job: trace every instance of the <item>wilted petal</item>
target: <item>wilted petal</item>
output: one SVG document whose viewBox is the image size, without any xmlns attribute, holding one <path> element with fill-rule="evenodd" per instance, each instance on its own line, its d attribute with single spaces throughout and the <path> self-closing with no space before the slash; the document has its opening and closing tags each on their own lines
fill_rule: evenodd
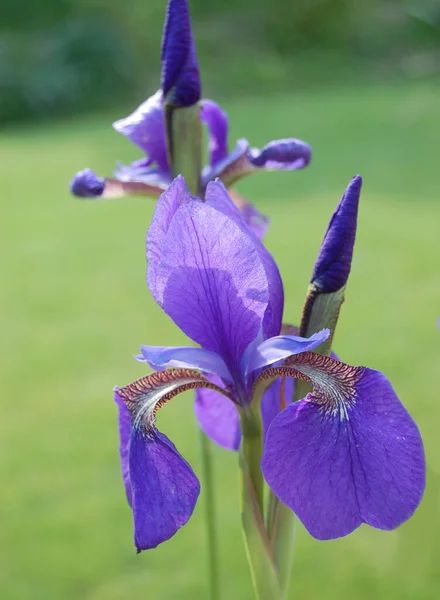
<svg viewBox="0 0 440 600">
<path fill-rule="evenodd" d="M 362 179 L 359 175 L 352 179 L 337 207 L 333 214 L 322 242 L 318 258 L 315 264 L 311 282 L 317 286 L 320 292 L 328 294 L 339 290 L 346 284 L 350 270 L 356 233 L 358 208 Z"/>
<path fill-rule="evenodd" d="M 305 142 L 292 138 L 272 141 L 261 149 L 251 148 L 246 140 L 242 139 L 238 141 L 234 151 L 208 171 L 204 172 L 204 180 L 219 177 L 224 183 L 228 187 L 244 176 L 260 169 L 271 170 L 294 170 L 303 168 L 308 165 L 311 159 L 311 147 Z"/>
<path fill-rule="evenodd" d="M 127 117 L 117 121 L 113 125 L 114 129 L 121 133 L 142 149 L 149 159 L 148 164 L 156 164 L 161 171 L 168 172 L 169 170 L 166 149 L 163 106 L 163 100 L 162 93 L 160 90 L 155 94 L 149 98 L 136 109 L 132 114 Z"/>
<path fill-rule="evenodd" d="M 128 501 L 131 507 L 132 503 L 132 491 L 130 478 L 129 465 L 130 438 L 131 432 L 131 421 L 130 412 L 116 390 L 114 392 L 114 400 L 118 407 L 118 419 L 119 441 L 119 448 L 121 467 L 121 471 Z"/>
<path fill-rule="evenodd" d="M 136 357 L 139 360 L 145 360 L 154 369 L 160 371 L 166 368 L 171 367 L 198 369 L 203 372 L 213 374 L 230 381 L 232 380 L 231 376 L 224 362 L 219 355 L 201 348 L 191 347 L 171 347 L 149 346 L 141 345 L 141 355 Z"/>
<path fill-rule="evenodd" d="M 75 174 L 70 184 L 70 189 L 73 194 L 82 198 L 93 198 L 102 196 L 105 186 L 105 179 L 97 176 L 95 172 L 89 168 L 87 168 Z"/>
<path fill-rule="evenodd" d="M 208 188 L 206 202 L 191 198 L 182 187 L 183 178 L 177 178 L 172 187 L 159 200 L 147 238 L 148 274 L 148 284 L 156 300 L 185 333 L 204 348 L 221 355 L 234 378 L 238 375 L 240 359 L 245 348 L 256 336 L 261 327 L 268 332 L 280 327 L 282 306 L 282 287 L 277 268 L 269 254 L 241 219 L 239 212 L 228 197 L 214 197 Z"/>
<path fill-rule="evenodd" d="M 195 401 L 195 414 L 201 429 L 206 435 L 221 447 L 231 450 L 238 450 L 240 445 L 241 437 L 240 422 L 238 410 L 234 403 L 223 395 L 211 389 L 197 389 Z M 219 377 L 209 377 L 210 381 L 220 386 L 224 385 Z"/>
<path fill-rule="evenodd" d="M 314 391 L 303 400 L 287 407 L 272 423 L 268 432 L 262 463 L 263 474 L 275 494 L 296 513 L 311 534 L 318 539 L 330 539 L 346 535 L 351 532 L 363 522 L 381 529 L 394 529 L 411 516 L 421 501 L 425 485 L 425 464 L 422 442 L 416 425 L 401 403 L 388 380 L 379 372 L 361 367 L 354 368 L 312 352 L 290 359 L 290 366 L 284 368 L 282 372 L 312 380 Z"/>
<path fill-rule="evenodd" d="M 168 5 L 162 44 L 162 78 L 161 85 L 166 101 L 180 107 L 191 106 L 200 100 L 201 88 L 195 45 L 192 34 L 189 10 L 187 0 L 169 0 Z"/>
<path fill-rule="evenodd" d="M 207 126 L 209 134 L 209 160 L 211 167 L 223 159 L 227 156 L 228 121 L 226 114 L 217 103 L 211 100 L 204 99 L 201 104 L 201 119 Z"/>
<path fill-rule="evenodd" d="M 165 435 L 154 429 L 147 435 L 140 429 L 135 428 L 132 433 L 130 447 L 130 470 L 133 498 L 134 540 L 138 551 L 153 548 L 170 538 L 189 520 L 195 507 L 200 490 L 200 484 L 190 466 L 177 451 L 174 445 Z"/>
</svg>

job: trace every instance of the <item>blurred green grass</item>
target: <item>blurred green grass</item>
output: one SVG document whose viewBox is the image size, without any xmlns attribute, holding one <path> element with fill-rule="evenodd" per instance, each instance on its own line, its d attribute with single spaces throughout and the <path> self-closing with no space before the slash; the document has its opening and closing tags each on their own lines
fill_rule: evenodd
<svg viewBox="0 0 440 600">
<path fill-rule="evenodd" d="M 110 173 L 117 158 L 126 163 L 137 156 L 136 149 L 110 128 L 111 119 L 123 116 L 120 112 L 33 129 L 9 130 L 0 137 L 2 225 L 1 246 L 1 402 L 0 463 L 2 471 L 0 588 L 2 600 L 118 600 L 133 595 L 164 600 L 205 597 L 205 552 L 201 502 L 188 526 L 156 550 L 136 556 L 132 543 L 131 520 L 119 475 L 115 410 L 111 390 L 145 373 L 131 357 L 141 343 L 179 344 L 184 338 L 150 298 L 145 282 L 144 238 L 154 205 L 147 198 L 84 203 L 69 197 L 66 186 L 74 171 L 89 165 L 102 174 Z M 255 146 L 285 135 L 299 137 L 312 143 L 315 157 L 309 169 L 296 173 L 261 174 L 241 183 L 240 190 L 272 217 L 267 243 L 279 262 L 286 290 L 285 320 L 297 323 L 317 250 L 330 215 L 351 176 L 358 172 L 365 176 L 352 276 L 335 341 L 337 352 L 348 361 L 384 370 L 421 428 L 428 457 L 428 486 L 424 501 L 413 519 L 394 532 L 382 532 L 363 527 L 346 539 L 324 543 L 315 541 L 298 525 L 292 599 L 434 599 L 440 594 L 440 543 L 439 382 L 440 346 L 437 317 L 440 313 L 440 202 L 438 168 L 440 125 L 439 85 L 403 85 L 305 91 L 292 95 L 255 97 L 223 102 L 231 117 L 231 139 L 246 135 Z M 221 540 L 222 589 L 225 597 L 252 599 L 251 588 L 241 540 L 236 455 L 216 448 Z M 177 398 L 160 413 L 159 424 L 198 472 L 197 443 L 191 396 Z"/>
</svg>

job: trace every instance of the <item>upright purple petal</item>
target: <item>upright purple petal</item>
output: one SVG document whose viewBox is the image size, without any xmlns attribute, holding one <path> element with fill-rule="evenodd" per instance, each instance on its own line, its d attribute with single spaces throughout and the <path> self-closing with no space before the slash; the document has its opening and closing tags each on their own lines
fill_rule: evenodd
<svg viewBox="0 0 440 600">
<path fill-rule="evenodd" d="M 163 103 L 163 99 L 162 92 L 159 90 L 138 107 L 132 114 L 127 117 L 117 121 L 113 125 L 114 129 L 125 136 L 144 151 L 148 158 L 148 165 L 152 164 L 156 164 L 161 171 L 168 173 L 169 169 L 166 148 Z"/>
<path fill-rule="evenodd" d="M 152 548 L 172 537 L 191 517 L 200 492 L 200 484 L 190 466 L 177 451 L 174 445 L 165 435 L 156 430 L 146 434 L 140 429 L 134 428 L 131 436 L 129 461 L 133 500 L 134 537 L 135 545 L 138 551 Z"/>
<path fill-rule="evenodd" d="M 180 107 L 191 106 L 200 100 L 201 88 L 195 45 L 192 33 L 189 10 L 187 0 L 169 0 L 167 10 L 162 45 L 162 80 L 161 85 L 166 101 Z"/>
<path fill-rule="evenodd" d="M 226 157 L 228 152 L 228 120 L 227 115 L 218 104 L 213 101 L 208 99 L 203 99 L 201 106 L 201 119 L 207 126 L 209 134 L 209 162 L 211 167 Z"/>
<path fill-rule="evenodd" d="M 329 358 L 308 353 L 299 363 L 291 362 L 291 368 L 311 379 L 314 386 L 313 392 L 303 400 L 287 407 L 272 423 L 268 432 L 262 463 L 263 474 L 275 494 L 296 513 L 311 534 L 318 539 L 331 539 L 347 535 L 364 522 L 379 529 L 394 529 L 410 517 L 421 501 L 425 485 L 425 465 L 422 441 L 416 425 L 401 403 L 388 380 L 379 372 L 364 368 L 350 367 Z"/>
<path fill-rule="evenodd" d="M 186 334 L 204 348 L 221 355 L 234 378 L 239 374 L 241 354 L 262 328 L 270 335 L 280 330 L 282 306 L 282 285 L 276 265 L 261 243 L 249 230 L 221 184 L 210 184 L 221 188 L 222 194 L 211 194 L 216 188 L 208 189 L 205 203 L 186 194 L 183 178 L 178 178 L 159 200 L 147 238 L 148 274 L 148 284 L 156 300 Z"/>
<path fill-rule="evenodd" d="M 243 233 L 248 235 L 250 230 L 254 245 L 263 266 L 267 280 L 267 285 L 269 296 L 269 300 L 262 325 L 264 338 L 269 338 L 278 335 L 280 331 L 284 301 L 284 295 L 282 283 L 278 268 L 272 256 L 264 246 L 259 238 L 245 220 L 244 216 L 238 209 L 231 199 L 223 183 L 219 181 L 208 183 L 205 199 L 205 203 L 213 207 L 227 216 L 241 229 Z"/>
<path fill-rule="evenodd" d="M 362 179 L 359 175 L 354 177 L 347 188 L 334 213 L 327 228 L 313 272 L 311 282 L 315 284 L 322 293 L 330 293 L 338 291 L 346 284 L 350 270 L 356 233 L 358 208 Z"/>
<path fill-rule="evenodd" d="M 195 405 L 195 414 L 200 427 L 205 434 L 217 444 L 225 449 L 234 450 L 238 450 L 240 445 L 241 437 L 240 422 L 238 410 L 234 403 L 223 395 L 214 390 L 201 388 L 196 390 Z M 221 387 L 223 384 L 220 378 L 210 376 L 209 380 Z"/>
<path fill-rule="evenodd" d="M 131 507 L 132 505 L 132 491 L 130 478 L 129 465 L 130 440 L 131 430 L 131 420 L 130 413 L 124 402 L 115 389 L 114 394 L 114 399 L 118 409 L 119 448 L 121 467 L 121 471 L 128 501 Z"/>
<path fill-rule="evenodd" d="M 169 187 L 160 197 L 156 205 L 155 211 L 148 231 L 147 238 L 148 281 L 154 287 L 157 276 L 157 271 L 162 259 L 162 255 L 166 236 L 169 228 L 174 217 L 181 204 L 192 201 L 197 202 L 196 198 L 192 197 L 182 176 L 178 176 L 172 182 Z"/>
</svg>

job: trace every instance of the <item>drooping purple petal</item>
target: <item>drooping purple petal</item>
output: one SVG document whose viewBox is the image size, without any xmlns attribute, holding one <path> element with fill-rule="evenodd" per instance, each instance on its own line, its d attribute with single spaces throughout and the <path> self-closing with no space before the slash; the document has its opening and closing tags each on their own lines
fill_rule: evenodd
<svg viewBox="0 0 440 600">
<path fill-rule="evenodd" d="M 240 445 L 241 438 L 240 421 L 238 411 L 234 403 L 223 395 L 213 390 L 200 388 L 196 390 L 195 405 L 195 414 L 200 427 L 205 434 L 217 444 L 222 447 L 231 450 L 238 450 Z M 221 378 L 209 376 L 210 381 L 220 386 L 223 386 Z"/>
<path fill-rule="evenodd" d="M 161 85 L 166 101 L 180 107 L 188 107 L 199 101 L 201 93 L 201 86 L 194 39 L 193 40 L 189 10 L 187 0 L 169 0 L 168 4 L 162 44 L 162 78 Z"/>
<path fill-rule="evenodd" d="M 166 149 L 163 104 L 162 92 L 160 90 L 144 102 L 129 116 L 117 121 L 113 125 L 114 129 L 121 133 L 142 149 L 148 157 L 148 161 L 147 165 L 156 164 L 161 172 L 169 172 Z"/>
<path fill-rule="evenodd" d="M 87 168 L 75 174 L 70 184 L 70 189 L 73 195 L 83 198 L 93 198 L 102 196 L 105 186 L 105 179 L 97 176 L 95 172 L 89 168 Z"/>
<path fill-rule="evenodd" d="M 250 148 L 248 141 L 244 139 L 239 140 L 234 150 L 211 168 L 204 170 L 202 180 L 206 185 L 209 180 L 218 176 L 222 181 L 228 187 L 244 176 L 260 169 L 271 170 L 294 170 L 306 167 L 311 159 L 311 149 L 307 142 L 291 138 L 272 141 L 261 149 Z"/>
<path fill-rule="evenodd" d="M 200 484 L 190 466 L 178 452 L 170 440 L 156 429 L 147 434 L 135 427 L 132 431 L 130 446 L 130 473 L 132 488 L 132 502 L 134 525 L 134 541 L 138 551 L 152 548 L 172 537 L 191 517 L 200 492 Z"/>
<path fill-rule="evenodd" d="M 251 346 L 245 354 L 243 360 L 245 364 L 245 372 L 248 373 L 264 368 L 284 360 L 293 355 L 310 351 L 316 348 L 324 342 L 329 337 L 330 333 L 329 329 L 324 329 L 308 338 L 292 335 L 282 335 L 270 338 L 263 342 L 255 349 Z"/>
<path fill-rule="evenodd" d="M 363 522 L 380 529 L 394 529 L 410 517 L 421 501 L 425 485 L 425 465 L 422 441 L 416 425 L 401 403 L 388 380 L 379 372 L 364 368 L 350 367 L 327 357 L 306 353 L 297 364 L 292 359 L 291 368 L 311 379 L 315 389 L 305 399 L 289 406 L 273 421 L 268 432 L 262 463 L 263 474 L 275 494 L 296 513 L 311 534 L 318 539 L 332 539 L 349 534 Z"/>
<path fill-rule="evenodd" d="M 311 282 L 317 286 L 322 293 L 330 293 L 338 291 L 346 284 L 350 270 L 356 233 L 358 208 L 362 179 L 359 175 L 354 177 L 347 188 L 334 213 L 327 228 L 313 272 Z"/>
<path fill-rule="evenodd" d="M 207 126 L 209 134 L 209 162 L 211 167 L 223 159 L 227 156 L 228 148 L 227 144 L 228 140 L 228 120 L 227 115 L 218 104 L 213 101 L 208 99 L 204 99 L 201 104 L 201 119 Z"/>
<path fill-rule="evenodd" d="M 277 267 L 261 243 L 249 230 L 221 184 L 210 184 L 221 188 L 221 195 L 212 194 L 216 188 L 208 188 L 205 202 L 189 197 L 183 179 L 178 177 L 168 191 L 159 200 L 147 238 L 148 274 L 148 284 L 156 300 L 185 333 L 204 348 L 220 355 L 226 363 L 234 378 L 238 373 L 241 355 L 246 347 L 256 336 L 261 327 L 271 333 L 277 326 L 280 330 L 282 305 L 282 286 Z"/>
<path fill-rule="evenodd" d="M 115 389 L 114 394 L 114 400 L 118 408 L 118 420 L 119 442 L 119 448 L 122 476 L 126 492 L 128 502 L 132 507 L 132 491 L 130 478 L 129 463 L 130 440 L 131 430 L 131 420 L 130 413 L 124 402 Z"/>
<path fill-rule="evenodd" d="M 122 388 L 115 388 L 115 398 L 119 406 L 124 403 L 131 416 L 131 435 L 129 444 L 126 443 L 127 426 L 126 413 L 122 412 L 122 433 L 124 453 L 123 464 L 126 465 L 126 451 L 129 446 L 129 479 L 131 487 L 131 502 L 133 511 L 135 544 L 138 551 L 155 547 L 160 543 L 168 539 L 187 522 L 192 513 L 199 494 L 199 483 L 190 466 L 178 452 L 170 440 L 155 428 L 156 411 L 167 401 L 184 391 L 201 387 L 208 387 L 228 396 L 228 392 L 209 381 L 200 373 L 187 369 L 171 369 L 167 371 L 153 373 Z"/>
<path fill-rule="evenodd" d="M 219 355 L 201 348 L 191 347 L 169 347 L 149 346 L 141 345 L 141 355 L 135 358 L 148 362 L 151 368 L 160 371 L 170 367 L 197 369 L 205 373 L 217 375 L 227 381 L 231 381 L 232 378 L 224 362 Z"/>
</svg>

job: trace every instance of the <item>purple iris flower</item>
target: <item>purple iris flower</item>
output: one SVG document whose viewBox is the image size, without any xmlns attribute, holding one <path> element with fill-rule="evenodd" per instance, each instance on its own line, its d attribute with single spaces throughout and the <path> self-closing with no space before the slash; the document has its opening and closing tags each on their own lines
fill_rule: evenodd
<svg viewBox="0 0 440 600">
<path fill-rule="evenodd" d="M 164 102 L 179 107 L 186 107 L 200 102 L 200 120 L 207 126 L 209 141 L 209 161 L 200 174 L 200 188 L 198 194 L 203 199 L 208 182 L 218 177 L 229 187 L 244 176 L 260 170 L 295 170 L 307 166 L 311 159 L 311 150 L 308 144 L 300 140 L 291 138 L 272 141 L 260 149 L 252 147 L 246 139 L 239 139 L 231 152 L 228 143 L 228 117 L 220 106 L 211 100 L 204 99 L 200 101 L 200 82 L 197 60 L 188 7 L 186 0 L 169 0 L 162 47 L 162 76 L 161 89 L 145 101 L 129 116 L 115 122 L 113 127 L 141 149 L 145 156 L 127 166 L 119 165 L 112 177 L 98 177 L 90 168 L 77 172 L 71 183 L 71 193 L 84 198 L 114 197 L 133 194 L 157 197 L 168 188 L 173 178 L 167 145 L 164 118 Z M 267 220 L 243 198 L 236 194 L 235 198 L 246 215 L 251 226 L 262 235 L 267 227 Z"/>
<path fill-rule="evenodd" d="M 208 183 L 204 202 L 190 195 L 182 177 L 178 177 L 159 199 L 147 237 L 148 285 L 155 299 L 179 327 L 201 347 L 141 347 L 142 357 L 156 372 L 114 391 L 119 410 L 122 469 L 127 495 L 133 511 L 135 544 L 138 550 L 149 549 L 170 538 L 190 518 L 201 490 L 195 474 L 170 440 L 155 427 L 157 409 L 180 392 L 199 388 L 217 393 L 234 410 L 245 415 L 252 403 L 263 397 L 261 408 L 266 430 L 262 468 L 266 480 L 275 494 L 297 514 L 311 533 L 317 538 L 326 539 L 346 535 L 362 523 L 390 530 L 409 518 L 422 498 L 425 480 L 423 447 L 418 429 L 383 374 L 363 367 L 354 367 L 312 351 L 325 342 L 330 332 L 324 329 L 307 339 L 281 331 L 283 289 L 279 271 L 271 255 L 247 225 L 221 182 Z M 313 389 L 300 403 L 283 403 L 279 378 L 307 380 Z M 209 399 L 197 411 L 216 426 L 215 408 L 209 406 Z M 222 434 L 233 447 L 239 433 L 227 429 Z M 275 397 L 277 405 L 264 401 L 264 396 Z"/>
</svg>

